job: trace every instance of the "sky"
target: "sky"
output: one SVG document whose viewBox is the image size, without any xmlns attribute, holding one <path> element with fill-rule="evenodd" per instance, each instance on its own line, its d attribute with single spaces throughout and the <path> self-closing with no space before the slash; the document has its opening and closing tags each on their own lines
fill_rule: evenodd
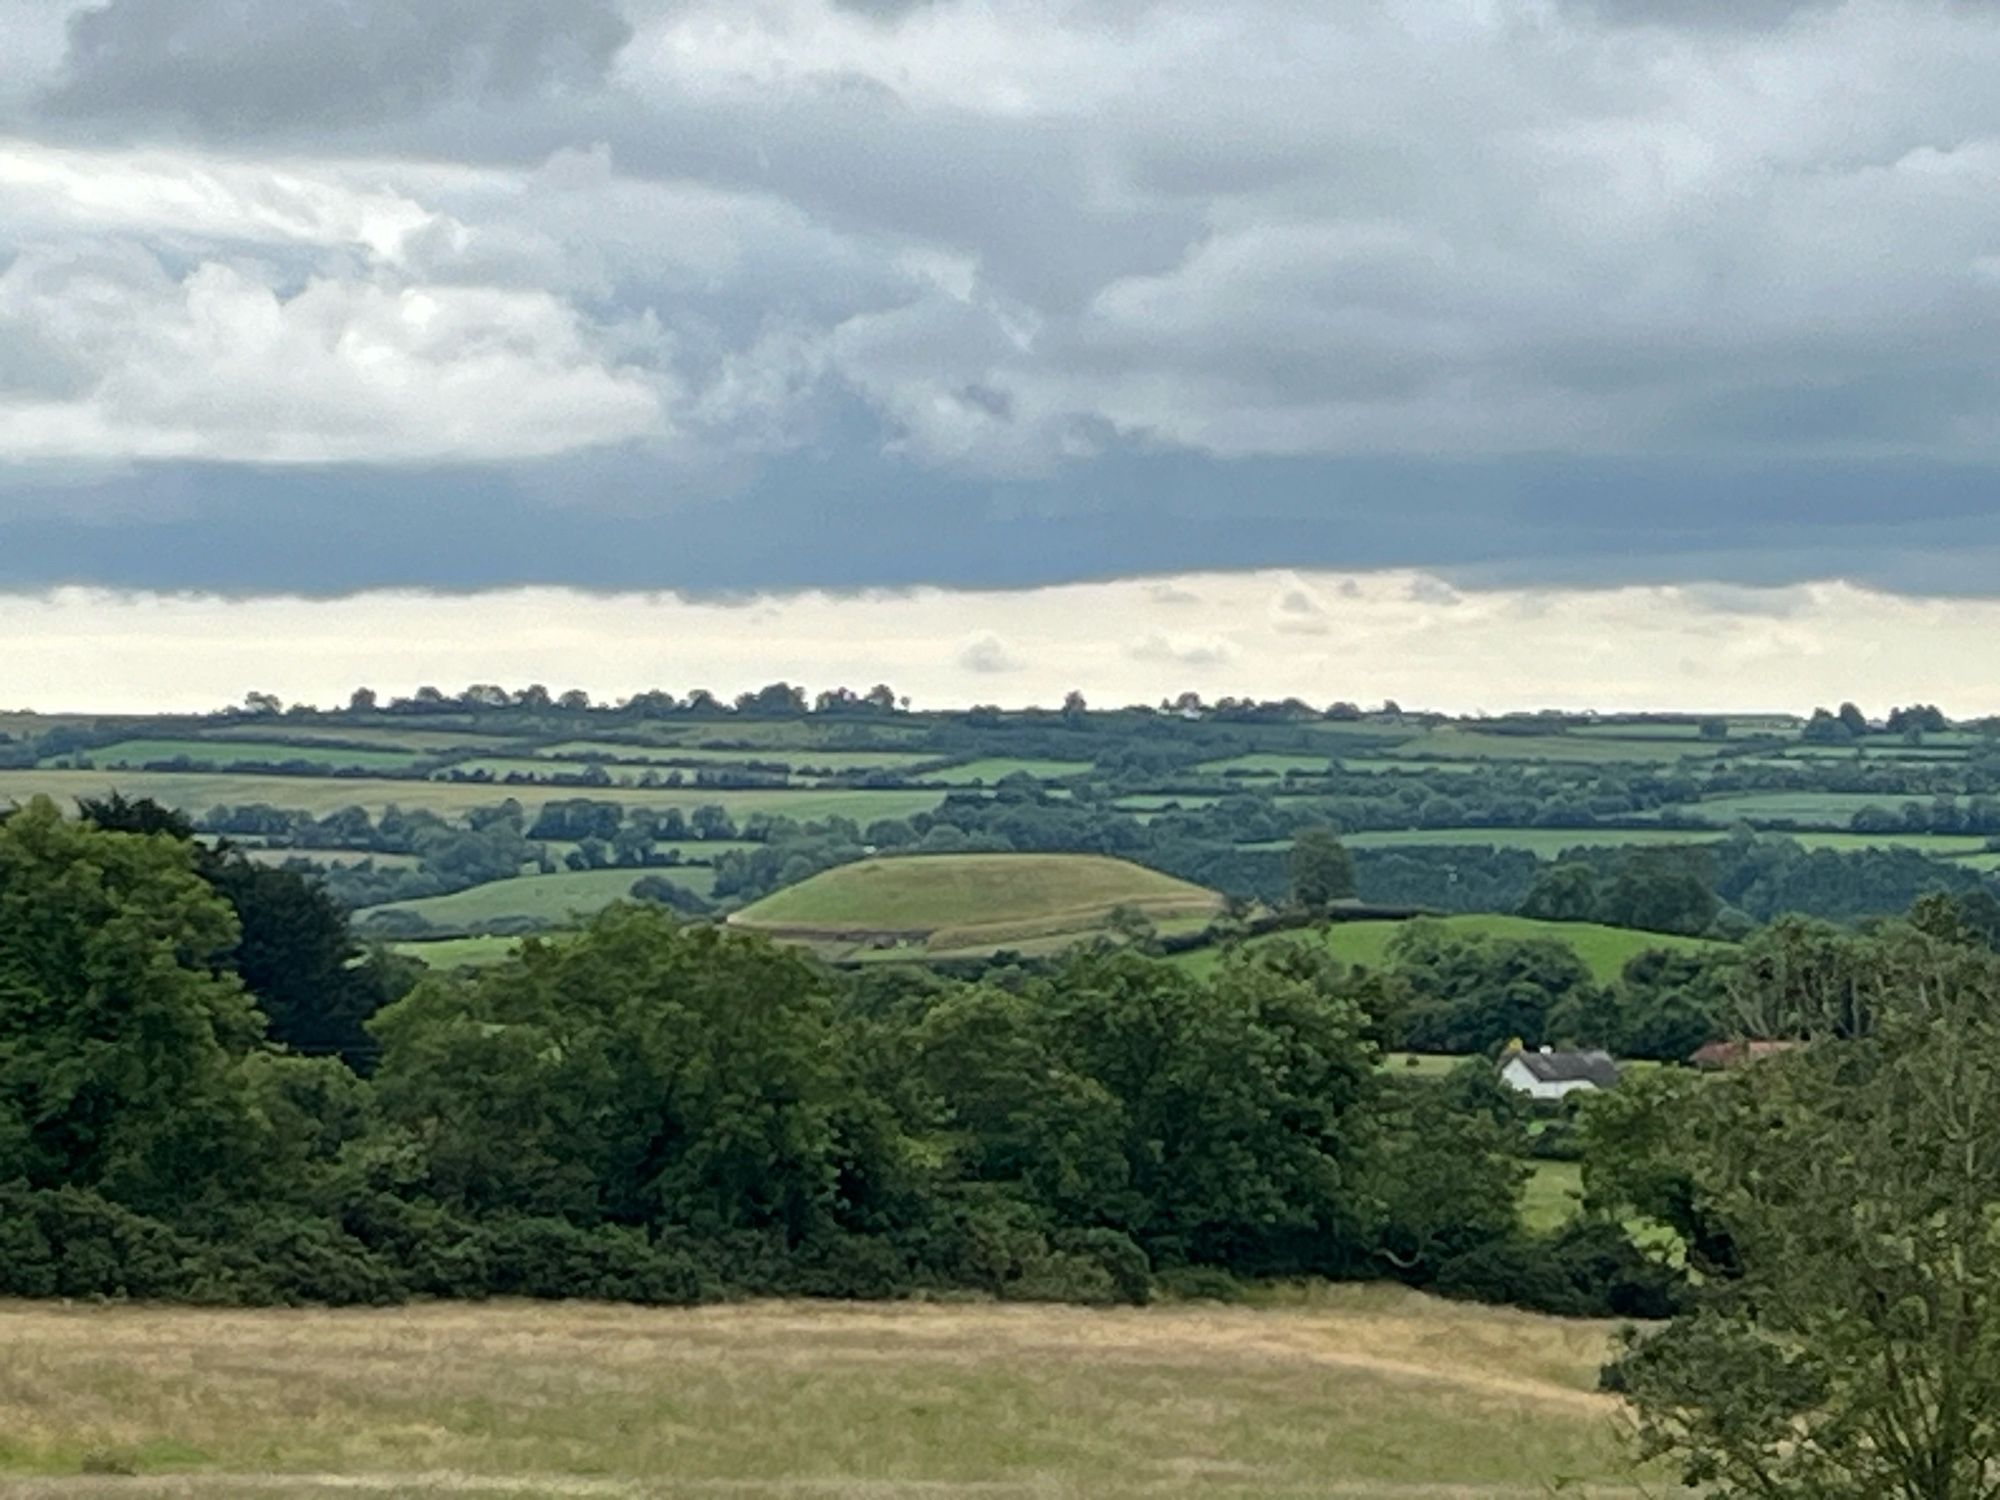
<svg viewBox="0 0 2000 1500">
<path fill-rule="evenodd" d="M 131 708 L 258 687 L 306 698 L 378 661 L 445 687 L 474 658 L 488 679 L 689 686 L 706 675 L 922 682 L 938 702 L 1050 700 L 1084 677 L 1136 699 L 1230 678 L 1242 690 L 1523 707 L 1595 699 L 1788 707 L 1921 680 L 1932 697 L 1990 710 L 1975 627 L 2000 588 L 2000 12 L 1993 0 L 469 0 L 6 0 L 0 7 L 0 623 L 0 701 Z M 1323 638 L 1271 624 L 1290 579 L 1327 603 Z M 1713 629 L 1743 645 L 1737 656 L 1666 645 Z M 92 646 L 179 657 L 166 678 Z"/>
</svg>

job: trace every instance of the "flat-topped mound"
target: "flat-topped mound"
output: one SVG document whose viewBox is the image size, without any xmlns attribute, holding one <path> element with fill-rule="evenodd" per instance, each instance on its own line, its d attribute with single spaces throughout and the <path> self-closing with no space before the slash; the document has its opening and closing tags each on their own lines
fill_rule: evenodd
<svg viewBox="0 0 2000 1500">
<path fill-rule="evenodd" d="M 735 925 L 782 936 L 819 940 L 925 942 L 932 951 L 971 949 L 1101 928 L 1116 909 L 1128 906 L 1155 922 L 1206 919 L 1220 909 L 1223 898 L 1211 890 L 1111 857 L 1074 854 L 965 854 L 880 857 L 829 870 L 754 903 L 729 919 Z"/>
</svg>

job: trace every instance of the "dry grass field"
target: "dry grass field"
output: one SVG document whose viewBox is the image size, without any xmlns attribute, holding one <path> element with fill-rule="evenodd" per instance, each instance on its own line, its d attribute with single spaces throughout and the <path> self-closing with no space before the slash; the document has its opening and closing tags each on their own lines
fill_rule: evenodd
<svg viewBox="0 0 2000 1500">
<path fill-rule="evenodd" d="M 692 1310 L 507 1303 L 358 1311 L 241 1311 L 0 1303 L 0 1496 L 339 1496 L 994 1497 L 1110 1500 L 1159 1496 L 1423 1500 L 1642 1493 L 1624 1459 L 1618 1403 L 1591 1390 L 1610 1328 L 1440 1302 L 1388 1287 L 1317 1288 L 1259 1308 L 1198 1305 L 1107 1311 L 1043 1306 L 771 1303 Z"/>
</svg>

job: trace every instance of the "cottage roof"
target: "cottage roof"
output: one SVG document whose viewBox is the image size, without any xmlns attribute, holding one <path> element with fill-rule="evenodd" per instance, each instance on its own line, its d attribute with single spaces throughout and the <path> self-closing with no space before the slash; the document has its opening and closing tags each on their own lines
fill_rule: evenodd
<svg viewBox="0 0 2000 1500">
<path fill-rule="evenodd" d="M 1537 1051 L 1524 1050 L 1510 1054 L 1503 1062 L 1518 1060 L 1535 1080 L 1545 1083 L 1586 1082 L 1600 1088 L 1614 1088 L 1620 1079 L 1618 1069 L 1610 1055 L 1600 1050 L 1562 1051 L 1545 1049 Z"/>
</svg>

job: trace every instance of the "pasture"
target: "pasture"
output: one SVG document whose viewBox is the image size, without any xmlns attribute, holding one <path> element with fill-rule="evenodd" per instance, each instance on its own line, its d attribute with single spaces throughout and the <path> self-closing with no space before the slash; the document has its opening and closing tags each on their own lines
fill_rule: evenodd
<svg viewBox="0 0 2000 1500">
<path fill-rule="evenodd" d="M 1101 927 L 1116 907 L 1131 907 L 1153 920 L 1209 918 L 1223 903 L 1216 893 L 1121 860 L 1092 855 L 975 854 L 884 857 L 838 867 L 757 901 L 728 919 L 735 926 L 816 940 L 864 939 L 891 934 L 944 952 L 1015 945 L 1033 939 L 1082 934 Z"/>
<path fill-rule="evenodd" d="M 1238 1500 L 1530 1499 L 1552 1490 L 1607 1499 L 1651 1493 L 1620 1440 L 1622 1404 L 1593 1389 L 1613 1325 L 1442 1302 L 1391 1286 L 1314 1287 L 1274 1293 L 1266 1306 L 1178 1305 L 1112 1310 L 1029 1305 L 770 1303 L 678 1310 L 575 1304 L 439 1304 L 352 1312 L 0 1304 L 0 1493 L 81 1500 L 138 1494 L 247 1500 L 319 1496 L 826 1497 L 830 1500 L 1113 1500 L 1196 1495 Z"/>
<path fill-rule="evenodd" d="M 937 761 L 939 756 L 903 751 L 819 749 L 808 747 L 772 747 L 768 749 L 719 749 L 696 746 L 654 745 L 574 740 L 537 748 L 533 753 L 538 758 L 575 761 L 597 756 L 614 763 L 627 762 L 644 766 L 697 768 L 720 765 L 741 766 L 749 763 L 779 765 L 798 771 L 848 772 L 907 768 Z"/>
<path fill-rule="evenodd" d="M 0 806 L 45 794 L 67 809 L 75 798 L 103 796 L 115 790 L 131 797 L 147 797 L 196 814 L 218 805 L 262 804 L 321 815 L 356 805 L 377 816 L 387 807 L 426 808 L 449 818 L 513 797 L 532 815 L 548 801 L 589 794 L 650 808 L 721 806 L 739 820 L 759 811 L 806 820 L 846 815 L 865 825 L 876 818 L 901 818 L 937 807 L 943 793 L 933 790 L 606 788 L 419 780 L 215 773 L 32 770 L 0 770 Z"/>
<path fill-rule="evenodd" d="M 1772 791 L 1732 794 L 1707 799 L 1677 811 L 1723 823 L 1740 820 L 1761 824 L 1786 822 L 1832 829 L 1846 829 L 1855 813 L 1868 806 L 1897 813 L 1906 802 L 1916 802 L 1928 811 L 1932 798 L 1894 794 L 1814 791 Z"/>
<path fill-rule="evenodd" d="M 1457 937 L 1554 941 L 1569 947 L 1600 983 L 1616 978 L 1632 957 L 1654 948 L 1693 952 L 1718 946 L 1709 940 L 1586 923 L 1550 922 L 1503 914 L 1475 914 L 1421 920 Z M 1393 942 L 1411 927 L 1411 922 L 1392 920 L 1363 920 L 1332 923 L 1326 927 L 1273 934 L 1248 940 L 1249 947 L 1285 940 L 1320 940 L 1343 962 L 1375 968 L 1387 967 Z M 1175 956 L 1171 961 L 1197 973 L 1212 972 L 1222 961 L 1227 949 L 1211 946 Z"/>
<path fill-rule="evenodd" d="M 402 956 L 415 958 L 432 968 L 442 970 L 483 967 L 503 961 L 515 952 L 521 940 L 512 936 L 478 935 L 478 936 L 392 942 L 386 946 Z"/>
<path fill-rule="evenodd" d="M 524 918 L 554 924 L 594 913 L 619 900 L 626 899 L 635 880 L 656 875 L 704 896 L 713 886 L 714 871 L 708 866 L 664 866 L 570 871 L 495 881 L 448 894 L 366 908 L 356 914 L 363 923 L 378 915 L 396 914 L 419 917 L 438 929 L 467 928 L 498 920 Z"/>
<path fill-rule="evenodd" d="M 216 739 L 204 738 L 135 738 L 99 748 L 47 758 L 42 764 L 52 767 L 70 766 L 85 762 L 97 769 L 135 768 L 154 763 L 182 761 L 195 768 L 220 767 L 236 764 L 307 765 L 327 769 L 401 770 L 426 758 L 425 753 L 410 749 L 341 747 L 321 743 L 311 746 L 245 738 Z"/>
<path fill-rule="evenodd" d="M 1458 725 L 1448 725 L 1411 737 L 1386 753 L 1395 757 L 1424 759 L 1532 761 L 1603 764 L 1626 763 L 1657 763 L 1716 758 L 1725 743 L 1675 738 L 1614 739 L 1576 734 L 1498 734 Z"/>
</svg>

